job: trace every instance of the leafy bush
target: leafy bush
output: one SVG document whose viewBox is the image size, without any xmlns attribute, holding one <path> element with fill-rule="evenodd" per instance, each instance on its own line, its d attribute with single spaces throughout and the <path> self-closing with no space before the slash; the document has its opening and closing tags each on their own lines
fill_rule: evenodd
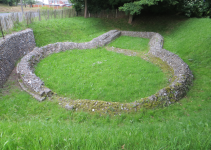
<svg viewBox="0 0 211 150">
<path fill-rule="evenodd" d="M 116 9 L 119 8 L 119 10 L 123 11 L 127 14 L 134 15 L 140 14 L 143 10 L 149 12 L 147 11 L 152 12 L 161 13 L 165 11 L 165 13 L 168 13 L 173 11 L 174 13 L 181 12 L 185 15 L 189 17 L 196 17 L 211 16 L 211 1 L 209 0 L 138 0 L 134 1 L 128 0 L 113 0 L 105 1 L 93 0 L 89 0 L 88 3 L 88 11 L 94 13 L 99 12 L 102 10 L 112 9 Z M 72 3 L 74 3 L 74 7 L 78 13 L 79 12 L 84 8 L 84 0 L 72 0 Z"/>
<path fill-rule="evenodd" d="M 210 16 L 211 16 L 211 2 L 207 1 L 209 0 L 204 1 L 206 0 L 184 0 L 183 4 L 182 2 L 182 7 L 180 7 L 181 11 L 185 13 L 186 16 L 190 17 L 194 16 L 195 17 Z"/>
<path fill-rule="evenodd" d="M 4 0 L 0 1 L 1 2 L 4 4 L 9 4 L 9 6 L 13 6 L 11 5 L 15 4 L 16 0 Z"/>
<path fill-rule="evenodd" d="M 129 2 L 131 3 L 126 3 L 121 7 L 119 7 L 119 9 L 126 12 L 126 14 L 130 14 L 132 15 L 141 13 L 141 11 L 146 9 L 150 10 L 149 6 L 150 7 L 158 6 L 155 8 L 163 8 L 157 10 L 161 11 L 164 9 L 164 10 L 171 11 L 165 8 L 168 8 L 174 6 L 178 7 L 177 8 L 176 11 L 178 11 L 183 12 L 186 16 L 191 17 L 197 17 L 210 16 L 211 14 L 211 2 L 207 0 L 138 0 L 140 1 Z"/>
<path fill-rule="evenodd" d="M 75 9 L 77 13 L 81 12 L 84 7 L 84 1 L 82 0 L 73 0 L 71 1 L 74 5 L 73 6 Z"/>
</svg>

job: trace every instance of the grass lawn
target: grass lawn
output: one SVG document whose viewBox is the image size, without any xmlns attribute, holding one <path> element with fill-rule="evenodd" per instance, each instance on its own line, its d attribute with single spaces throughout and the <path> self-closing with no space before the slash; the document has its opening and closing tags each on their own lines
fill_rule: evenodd
<svg viewBox="0 0 211 150">
<path fill-rule="evenodd" d="M 57 54 L 54 54 L 41 61 L 37 66 L 35 70 L 36 75 L 40 77 L 46 83 L 44 84 L 58 94 L 69 97 L 72 99 L 81 99 L 100 100 L 118 102 L 132 102 L 141 98 L 149 96 L 155 93 L 160 89 L 168 85 L 168 80 L 162 71 L 157 67 L 153 64 L 146 61 L 137 56 L 135 57 L 127 56 L 113 52 L 108 51 L 104 48 L 99 49 L 83 50 L 72 50 Z"/>
<path fill-rule="evenodd" d="M 127 49 L 139 51 L 147 53 L 149 50 L 149 45 L 148 47 L 149 39 L 145 38 L 134 37 L 126 36 L 120 36 L 120 37 L 110 43 L 109 46 L 115 47 L 123 49 Z"/>
<path fill-rule="evenodd" d="M 25 92 L 16 86 L 16 82 L 12 80 L 8 82 L 4 89 L 1 89 L 0 104 L 0 149 L 98 149 L 170 149 L 207 150 L 211 149 L 211 78 L 211 19 L 205 18 L 199 19 L 195 18 L 189 19 L 176 16 L 144 16 L 136 20 L 133 25 L 128 25 L 127 20 L 121 19 L 110 20 L 106 19 L 82 18 L 73 18 L 60 20 L 52 22 L 52 30 L 46 31 L 47 26 L 43 26 L 44 23 L 32 25 L 35 35 L 37 46 L 41 46 L 45 44 L 62 41 L 68 41 L 66 32 L 61 36 L 65 39 L 58 38 L 58 32 L 64 32 L 60 30 L 64 24 L 60 22 L 66 22 L 69 26 L 69 31 L 73 28 L 83 29 L 86 32 L 80 32 L 81 37 L 70 39 L 75 42 L 82 42 L 93 38 L 111 29 L 117 29 L 135 31 L 150 31 L 160 33 L 164 38 L 164 48 L 180 56 L 190 67 L 194 75 L 194 83 L 187 95 L 183 99 L 169 107 L 151 110 L 141 110 L 135 114 L 122 114 L 118 116 L 100 116 L 96 114 L 91 115 L 85 112 L 76 112 L 68 111 L 60 107 L 56 102 L 50 101 L 38 102 Z M 42 40 L 46 42 L 37 42 Z M 74 26 L 69 25 L 76 23 Z M 40 30 L 37 26 L 41 26 Z M 86 35 L 90 35 L 89 39 Z"/>
<path fill-rule="evenodd" d="M 36 22 L 30 25 L 29 27 L 33 29 L 36 42 L 36 45 L 39 47 L 44 46 L 51 43 L 55 43 L 59 41 L 62 42 L 66 42 L 66 41 L 79 43 L 91 41 L 94 38 L 110 30 L 112 28 L 111 27 L 104 25 L 104 23 L 99 20 L 94 18 L 90 18 L 86 20 L 80 17 L 76 17 L 78 18 L 64 19 L 54 19 L 47 21 L 44 20 L 40 22 Z"/>
</svg>

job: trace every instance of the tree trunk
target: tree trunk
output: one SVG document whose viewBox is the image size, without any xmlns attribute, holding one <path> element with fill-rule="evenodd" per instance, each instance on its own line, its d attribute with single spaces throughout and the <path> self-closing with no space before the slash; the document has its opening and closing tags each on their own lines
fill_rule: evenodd
<svg viewBox="0 0 211 150">
<path fill-rule="evenodd" d="M 20 0 L 21 4 L 21 9 L 23 14 L 23 5 L 22 0 Z"/>
<path fill-rule="evenodd" d="M 129 17 L 129 19 L 128 23 L 131 24 L 132 24 L 133 19 L 133 15 L 130 14 Z"/>
<path fill-rule="evenodd" d="M 85 0 L 85 7 L 84 18 L 87 18 L 87 0 Z"/>
</svg>

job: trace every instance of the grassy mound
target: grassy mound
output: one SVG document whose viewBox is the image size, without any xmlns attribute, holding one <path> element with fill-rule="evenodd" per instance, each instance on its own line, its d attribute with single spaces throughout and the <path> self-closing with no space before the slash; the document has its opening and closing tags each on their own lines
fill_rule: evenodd
<svg viewBox="0 0 211 150">
<path fill-rule="evenodd" d="M 47 21 L 44 20 L 40 22 L 33 22 L 35 23 L 29 25 L 29 27 L 33 29 L 34 34 L 36 42 L 36 45 L 39 47 L 44 46 L 51 43 L 62 42 L 67 42 L 65 41 L 71 42 L 75 42 L 79 43 L 91 41 L 92 39 L 97 37 L 108 31 L 109 31 L 110 27 L 105 26 L 102 21 L 92 18 L 85 20 L 83 18 L 77 17 L 78 18 L 74 18 L 68 19 L 70 18 L 60 19 L 55 19 Z"/>
</svg>

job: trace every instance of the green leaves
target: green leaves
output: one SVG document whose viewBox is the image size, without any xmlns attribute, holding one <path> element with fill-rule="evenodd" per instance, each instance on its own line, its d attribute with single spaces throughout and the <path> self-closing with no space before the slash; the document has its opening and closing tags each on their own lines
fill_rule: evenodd
<svg viewBox="0 0 211 150">
<path fill-rule="evenodd" d="M 145 5 L 149 6 L 153 5 L 157 5 L 159 1 L 163 2 L 162 1 L 164 0 L 140 0 L 141 1 L 129 2 L 131 3 L 126 3 L 121 7 L 119 7 L 120 12 L 121 11 L 125 11 L 127 15 L 128 14 L 132 15 L 136 14 L 140 14 L 142 9 L 143 9 L 144 4 Z"/>
<path fill-rule="evenodd" d="M 120 12 L 121 11 L 125 11 L 126 14 L 131 14 L 132 15 L 136 14 L 140 14 L 140 13 L 143 8 L 142 6 L 131 2 L 132 3 L 127 3 L 125 4 L 121 7 L 119 7 Z"/>
<path fill-rule="evenodd" d="M 184 0 L 180 8 L 181 11 L 185 13 L 186 16 L 190 17 L 194 16 L 198 17 L 207 16 L 211 16 L 210 12 L 211 8 L 211 3 L 209 1 L 199 0 L 198 1 L 192 0 Z"/>
<path fill-rule="evenodd" d="M 126 2 L 123 6 L 119 7 L 119 10 L 127 12 L 125 13 L 128 14 L 132 15 L 139 14 L 140 14 L 143 9 L 146 8 L 145 6 L 161 5 L 159 6 L 165 8 L 172 6 L 175 6 L 176 9 L 174 10 L 182 12 L 187 16 L 190 17 L 194 16 L 198 17 L 207 16 L 211 16 L 211 2 L 209 1 L 199 0 L 195 1 L 197 0 L 138 0 L 140 1 L 136 1 L 127 3 Z"/>
</svg>

